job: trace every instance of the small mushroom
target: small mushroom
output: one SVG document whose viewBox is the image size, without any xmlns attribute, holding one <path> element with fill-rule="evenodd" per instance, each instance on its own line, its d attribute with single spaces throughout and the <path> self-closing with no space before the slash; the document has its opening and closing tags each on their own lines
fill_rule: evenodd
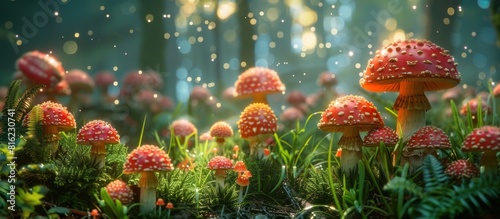
<svg viewBox="0 0 500 219">
<path fill-rule="evenodd" d="M 98 168 L 103 168 L 105 164 L 105 158 L 107 153 L 106 148 L 106 144 L 116 144 L 120 142 L 120 137 L 115 128 L 114 128 L 107 122 L 100 120 L 94 120 L 85 124 L 79 131 L 77 137 L 77 143 L 83 145 L 91 145 L 91 156 L 94 161 L 98 164 Z"/>
<path fill-rule="evenodd" d="M 479 175 L 479 170 L 473 163 L 466 159 L 460 159 L 450 163 L 446 168 L 444 173 L 452 178 L 459 180 L 463 178 L 471 178 L 478 177 Z"/>
<path fill-rule="evenodd" d="M 213 124 L 210 129 L 210 136 L 211 136 L 216 139 L 215 140 L 217 144 L 218 152 L 224 155 L 224 147 L 226 140 L 226 138 L 229 138 L 233 136 L 233 130 L 231 126 L 226 122 L 222 121 L 220 121 Z"/>
<path fill-rule="evenodd" d="M 462 144 L 462 151 L 467 152 L 483 152 L 480 160 L 480 164 L 483 169 L 484 166 L 484 174 L 496 174 L 498 170 L 498 161 L 496 155 L 497 152 L 500 151 L 500 128 L 492 126 L 484 126 L 479 128 L 476 128 L 470 133 L 466 136 Z"/>
<path fill-rule="evenodd" d="M 218 189 L 223 189 L 224 187 L 224 181 L 226 177 L 226 171 L 231 169 L 233 168 L 233 164 L 231 160 L 230 159 L 223 156 L 216 156 L 210 160 L 207 167 L 209 169 L 215 171 L 215 179 L 217 186 Z"/>
<path fill-rule="evenodd" d="M 410 169 L 409 167 L 411 173 L 422 165 L 426 155 L 436 155 L 436 149 L 451 149 L 451 143 L 448 137 L 445 132 L 441 129 L 437 127 L 433 126 L 424 126 L 413 133 L 413 134 L 407 144 L 403 149 L 403 154 L 400 165 L 404 165 L 405 163 L 409 163 Z"/>
<path fill-rule="evenodd" d="M 250 155 L 259 158 L 263 158 L 263 150 L 266 145 L 264 143 L 268 138 L 273 136 L 277 129 L 277 118 L 273 111 L 267 104 L 261 103 L 252 103 L 245 108 L 241 114 L 238 122 L 237 123 L 241 137 L 249 142 L 250 150 Z M 257 153 L 255 153 L 255 149 L 257 149 Z"/>
<path fill-rule="evenodd" d="M 115 199 L 120 200 L 121 203 L 125 205 L 132 203 L 134 196 L 134 194 L 131 188 L 124 182 L 118 179 L 117 180 L 110 182 L 105 188 L 108 193 L 113 200 Z"/>
</svg>

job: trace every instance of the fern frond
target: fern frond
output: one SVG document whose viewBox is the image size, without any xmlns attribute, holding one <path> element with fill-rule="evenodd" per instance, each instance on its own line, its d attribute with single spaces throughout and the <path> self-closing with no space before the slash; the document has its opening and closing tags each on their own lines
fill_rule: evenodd
<svg viewBox="0 0 500 219">
<path fill-rule="evenodd" d="M 21 80 L 16 80 L 12 82 L 11 83 L 8 89 L 7 96 L 6 96 L 4 108 L 2 110 L 3 115 L 6 115 L 8 109 L 13 109 L 15 106 L 16 101 L 20 90 Z"/>
<path fill-rule="evenodd" d="M 412 195 L 422 198 L 425 196 L 424 189 L 409 179 L 398 176 L 396 176 L 391 180 L 384 186 L 384 190 L 386 190 L 396 192 L 400 190 L 401 189 L 406 191 Z"/>
<path fill-rule="evenodd" d="M 425 185 L 425 191 L 429 191 L 441 186 L 445 186 L 448 182 L 449 178 L 444 172 L 444 169 L 438 159 L 431 155 L 427 155 L 424 160 L 423 167 L 423 177 Z"/>
<path fill-rule="evenodd" d="M 42 85 L 38 85 L 40 86 L 35 86 L 25 91 L 16 103 L 15 107 L 16 111 L 16 121 L 20 121 L 29 113 L 31 106 L 32 101 L 35 96 L 40 90 L 40 89 L 45 86 Z"/>
</svg>

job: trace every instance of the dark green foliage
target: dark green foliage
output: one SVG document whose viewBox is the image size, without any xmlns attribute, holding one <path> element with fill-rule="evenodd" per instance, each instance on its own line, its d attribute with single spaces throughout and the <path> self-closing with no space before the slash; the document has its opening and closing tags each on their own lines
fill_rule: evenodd
<svg viewBox="0 0 500 219">
<path fill-rule="evenodd" d="M 436 218 L 449 217 L 451 218 L 466 214 L 475 215 L 479 214 L 485 209 L 493 207 L 493 203 L 498 203 L 500 200 L 500 179 L 497 175 L 488 177 L 484 176 L 467 181 L 464 180 L 460 185 L 452 185 L 451 181 L 444 173 L 441 163 L 434 157 L 429 155 L 425 158 L 423 166 L 423 176 L 424 186 L 419 185 L 407 178 L 398 176 L 393 179 L 383 188 L 393 192 L 403 191 L 410 196 L 401 210 L 406 217 L 419 218 Z"/>
<path fill-rule="evenodd" d="M 327 175 L 332 174 L 325 169 L 315 169 L 308 172 L 309 175 L 303 177 L 300 184 L 299 188 L 301 189 L 299 193 L 302 198 L 306 200 L 312 204 L 334 205 L 334 200 L 332 195 L 330 191 L 329 176 Z M 340 188 L 340 184 L 336 184 L 334 185 L 339 186 L 336 188 L 337 192 Z"/>
<path fill-rule="evenodd" d="M 186 171 L 178 169 L 174 169 L 172 172 L 164 173 L 159 174 L 158 180 L 159 182 L 158 190 L 157 194 L 158 198 L 162 198 L 166 202 L 170 202 L 175 203 L 176 207 L 185 208 L 194 208 L 196 202 L 195 198 L 197 190 L 191 186 L 196 183 L 195 180 L 195 172 L 191 171 Z"/>
</svg>

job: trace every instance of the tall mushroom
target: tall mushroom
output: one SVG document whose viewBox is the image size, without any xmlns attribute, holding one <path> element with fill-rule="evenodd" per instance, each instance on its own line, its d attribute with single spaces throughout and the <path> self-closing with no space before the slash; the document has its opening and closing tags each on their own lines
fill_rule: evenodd
<svg viewBox="0 0 500 219">
<path fill-rule="evenodd" d="M 500 128 L 492 126 L 484 126 L 479 128 L 476 128 L 470 133 L 466 136 L 462 144 L 462 151 L 467 152 L 483 152 L 481 157 L 480 162 L 481 167 L 484 167 L 484 174 L 496 174 L 498 171 L 498 161 L 496 155 L 497 152 L 500 151 Z"/>
<path fill-rule="evenodd" d="M 98 164 L 98 168 L 103 168 L 105 164 L 105 157 L 107 153 L 105 146 L 107 144 L 116 144 L 120 142 L 120 137 L 116 130 L 107 122 L 100 120 L 93 120 L 84 125 L 79 131 L 77 137 L 77 143 L 83 145 L 91 145 L 91 156 L 94 162 Z"/>
<path fill-rule="evenodd" d="M 233 129 L 232 128 L 228 123 L 223 121 L 219 121 L 219 122 L 214 123 L 211 127 L 209 132 L 211 137 L 215 138 L 215 140 L 217 144 L 218 152 L 224 155 L 224 145 L 226 141 L 226 138 L 228 138 L 232 137 L 233 133 Z"/>
<path fill-rule="evenodd" d="M 156 146 L 152 145 L 142 145 L 131 152 L 127 157 L 126 163 L 124 164 L 123 173 L 126 174 L 140 173 L 141 175 L 139 183 L 140 191 L 140 202 L 141 204 L 140 213 L 146 213 L 154 210 L 156 202 L 156 190 L 158 186 L 158 179 L 154 172 L 165 172 L 173 170 L 174 168 L 168 155 L 163 150 Z"/>
<path fill-rule="evenodd" d="M 399 41 L 390 44 L 384 48 L 376 51 L 375 57 L 369 60 L 363 78 L 360 79 L 360 86 L 367 90 L 374 92 L 400 92 L 392 108 L 398 111 L 398 118 L 396 131 L 404 141 L 407 141 L 412 133 L 419 128 L 425 126 L 425 112 L 432 108 L 424 92 L 425 91 L 433 91 L 451 88 L 457 85 L 461 80 L 460 74 L 456 68 L 457 64 L 449 52 L 429 41 L 423 40 L 407 40 L 405 41 Z"/>
<path fill-rule="evenodd" d="M 409 169 L 411 173 L 422 165 L 426 155 L 436 155 L 436 149 L 451 149 L 451 143 L 448 137 L 445 132 L 441 129 L 437 127 L 433 126 L 424 126 L 413 133 L 410 138 L 403 150 L 403 154 L 400 165 L 405 165 L 403 164 L 409 163 Z"/>
<path fill-rule="evenodd" d="M 259 158 L 263 158 L 263 152 L 265 144 L 263 144 L 268 138 L 273 136 L 277 129 L 277 118 L 273 111 L 267 104 L 261 103 L 252 103 L 245 108 L 241 114 L 238 122 L 237 123 L 241 137 L 249 142 L 250 150 L 250 155 L 254 155 Z M 255 151 L 257 147 L 257 154 L 255 155 Z"/>
<path fill-rule="evenodd" d="M 266 96 L 268 94 L 276 93 L 280 93 L 285 91 L 285 85 L 281 81 L 276 71 L 268 68 L 262 67 L 252 67 L 247 70 L 239 75 L 238 79 L 235 83 L 235 91 L 234 96 L 237 98 L 244 98 L 253 97 L 253 103 L 258 103 L 258 102 L 267 104 L 268 102 Z"/>
<path fill-rule="evenodd" d="M 340 158 L 341 168 L 342 172 L 351 175 L 356 168 L 358 162 L 362 157 L 362 148 L 363 142 L 360 136 L 360 132 L 369 131 L 375 128 L 384 126 L 384 123 L 376 107 L 362 96 L 348 95 L 338 98 L 331 102 L 326 110 L 322 114 L 319 122 L 317 126 L 320 130 L 328 132 L 342 132 L 343 134 L 338 143 L 339 147 L 342 148 L 342 155 Z"/>
</svg>

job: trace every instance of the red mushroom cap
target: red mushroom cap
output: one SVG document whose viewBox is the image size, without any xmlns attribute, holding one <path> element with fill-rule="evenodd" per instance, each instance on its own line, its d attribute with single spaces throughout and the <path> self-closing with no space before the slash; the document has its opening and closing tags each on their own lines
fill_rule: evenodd
<svg viewBox="0 0 500 219">
<path fill-rule="evenodd" d="M 85 145 L 91 144 L 95 144 L 97 142 L 101 142 L 105 144 L 116 144 L 120 142 L 120 137 L 115 128 L 114 128 L 107 122 L 100 120 L 94 120 L 87 123 L 82 127 L 80 129 L 77 136 L 77 143 Z"/>
<path fill-rule="evenodd" d="M 368 61 L 368 65 L 363 77 L 360 81 L 360 86 L 369 91 L 376 92 L 381 92 L 385 91 L 396 92 L 400 90 L 399 82 L 406 80 L 410 80 L 422 82 L 425 91 L 432 91 L 446 89 L 456 86 L 461 80 L 460 74 L 456 68 L 456 63 L 449 52 L 429 41 L 423 40 L 408 40 L 404 41 L 399 41 L 390 44 L 381 50 L 377 50 L 375 57 Z"/>
<path fill-rule="evenodd" d="M 127 174 L 143 172 L 152 171 L 170 171 L 174 169 L 173 165 L 171 162 L 171 160 L 166 152 L 158 147 L 153 145 L 143 145 L 133 150 L 127 157 L 127 160 L 123 168 L 123 173 Z"/>
<path fill-rule="evenodd" d="M 48 87 L 53 87 L 61 81 L 64 77 L 64 70 L 60 62 L 51 56 L 47 54 L 42 53 L 38 51 L 33 51 L 23 54 L 17 61 L 17 68 L 30 80 L 36 84 L 46 85 Z"/>
<path fill-rule="evenodd" d="M 175 136 L 184 137 L 197 132 L 197 128 L 194 125 L 194 124 L 189 121 L 185 119 L 178 119 L 173 122 L 170 127 L 173 131 L 173 133 Z"/>
<path fill-rule="evenodd" d="M 396 145 L 399 139 L 399 138 L 397 134 L 394 130 L 389 127 L 385 126 L 381 127 L 379 127 L 372 130 L 368 132 L 364 138 L 363 144 L 364 146 L 373 147 L 378 147 L 380 144 L 380 142 L 384 142 L 385 146 L 392 147 Z"/>
<path fill-rule="evenodd" d="M 231 126 L 226 122 L 222 121 L 221 121 L 214 123 L 211 127 L 209 133 L 210 131 L 210 136 L 214 137 L 215 138 L 224 138 L 231 137 L 233 134 L 233 130 Z"/>
<path fill-rule="evenodd" d="M 239 75 L 238 79 L 235 83 L 235 90 L 234 97 L 249 97 L 256 93 L 262 93 L 266 94 L 275 93 L 279 93 L 285 91 L 285 85 L 281 81 L 276 71 L 268 68 L 262 67 L 252 67 Z"/>
<path fill-rule="evenodd" d="M 318 128 L 323 131 L 332 132 L 342 132 L 347 127 L 354 127 L 361 131 L 369 131 L 374 128 L 383 126 L 384 123 L 376 107 L 362 96 L 349 95 L 338 98 L 330 103 L 327 109 L 322 113 L 321 118 L 318 124 Z"/>
<path fill-rule="evenodd" d="M 465 178 L 473 178 L 479 176 L 480 171 L 479 170 L 473 163 L 465 159 L 462 159 L 454 161 L 447 166 L 444 173 L 453 178 L 458 178 L 456 179 Z"/>
<path fill-rule="evenodd" d="M 239 130 L 241 137 L 250 141 L 261 139 L 261 140 L 265 140 L 271 135 L 276 132 L 277 126 L 277 118 L 273 111 L 267 104 L 259 103 L 253 103 L 248 105 L 241 114 L 238 122 L 237 122 Z"/>
<path fill-rule="evenodd" d="M 317 83 L 319 86 L 326 87 L 328 88 L 333 86 L 337 84 L 337 80 L 336 75 L 330 72 L 326 72 L 326 71 L 319 75 Z"/>
<path fill-rule="evenodd" d="M 252 177 L 252 176 L 249 171 L 244 171 L 243 174 L 239 175 L 236 180 L 236 184 L 238 184 L 240 186 L 248 186 L 249 184 L 249 178 Z"/>
<path fill-rule="evenodd" d="M 237 161 L 234 165 L 233 171 L 234 170 L 236 172 L 242 172 L 247 171 L 247 169 L 245 163 L 242 161 Z"/>
<path fill-rule="evenodd" d="M 481 110 L 487 114 L 491 114 L 493 111 L 491 107 L 489 105 L 487 101 L 482 98 L 479 98 L 480 100 L 477 98 L 473 98 L 463 104 L 460 110 L 460 114 L 464 116 L 467 115 L 467 111 L 469 107 L 471 113 L 473 116 L 477 115 L 478 105 L 481 104 Z"/>
<path fill-rule="evenodd" d="M 493 96 L 496 97 L 500 97 L 500 83 L 496 85 L 493 89 Z"/>
<path fill-rule="evenodd" d="M 286 100 L 290 105 L 295 106 L 300 105 L 306 103 L 306 97 L 305 95 L 302 91 L 298 90 L 293 90 L 295 91 L 291 91 L 287 96 Z"/>
<path fill-rule="evenodd" d="M 281 121 L 287 124 L 293 124 L 291 123 L 298 121 L 296 120 L 301 120 L 304 118 L 304 114 L 302 110 L 301 110 L 296 107 L 288 107 L 281 113 L 280 118 Z"/>
<path fill-rule="evenodd" d="M 172 202 L 168 202 L 166 206 L 167 209 L 173 209 L 174 207 L 173 203 Z"/>
<path fill-rule="evenodd" d="M 95 85 L 93 78 L 88 75 L 89 74 L 79 69 L 73 69 L 71 70 L 70 70 L 65 79 L 69 85 L 70 88 L 72 92 L 77 92 L 79 91 L 91 93 Z"/>
<path fill-rule="evenodd" d="M 111 198 L 120 200 L 123 204 L 127 204 L 132 202 L 134 197 L 133 196 L 134 194 L 132 190 L 126 183 L 122 181 L 117 179 L 106 186 L 106 189 Z"/>
<path fill-rule="evenodd" d="M 75 120 L 73 116 L 67 109 L 67 108 L 60 104 L 49 101 L 46 101 L 39 105 L 43 111 L 43 115 L 42 126 L 56 126 L 58 131 L 68 131 L 72 130 L 76 128 L 76 124 Z"/>
<path fill-rule="evenodd" d="M 228 170 L 233 168 L 233 164 L 231 160 L 230 159 L 223 156 L 216 156 L 210 160 L 208 164 L 207 168 L 211 170 Z"/>
<path fill-rule="evenodd" d="M 106 71 L 101 71 L 94 75 L 94 79 L 96 86 L 102 89 L 105 89 L 116 81 L 116 77 L 115 76 L 112 72 Z"/>
<path fill-rule="evenodd" d="M 422 156 L 425 150 L 443 149 L 447 149 L 451 148 L 451 143 L 448 137 L 445 132 L 441 129 L 437 127 L 433 126 L 424 126 L 415 131 L 410 138 L 403 152 L 404 156 Z"/>
<path fill-rule="evenodd" d="M 469 152 L 473 152 L 496 151 L 500 151 L 500 128 L 492 126 L 485 126 L 478 128 L 476 128 L 470 133 L 466 136 L 462 144 L 462 151 Z"/>
<path fill-rule="evenodd" d="M 199 140 L 202 141 L 207 141 L 212 139 L 212 137 L 209 132 L 205 132 L 199 136 Z"/>
</svg>

